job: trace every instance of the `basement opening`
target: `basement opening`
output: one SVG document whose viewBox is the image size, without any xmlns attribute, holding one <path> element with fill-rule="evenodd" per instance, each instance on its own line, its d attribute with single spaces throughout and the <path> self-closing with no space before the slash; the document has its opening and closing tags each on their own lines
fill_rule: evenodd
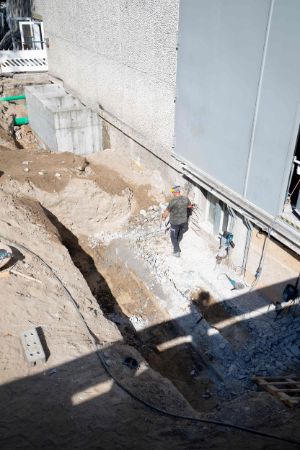
<svg viewBox="0 0 300 450">
<path fill-rule="evenodd" d="M 289 180 L 288 187 L 287 195 L 284 208 L 283 214 L 283 218 L 291 224 L 289 225 L 293 225 L 300 229 L 300 126 L 299 126 L 295 149 Z"/>
</svg>

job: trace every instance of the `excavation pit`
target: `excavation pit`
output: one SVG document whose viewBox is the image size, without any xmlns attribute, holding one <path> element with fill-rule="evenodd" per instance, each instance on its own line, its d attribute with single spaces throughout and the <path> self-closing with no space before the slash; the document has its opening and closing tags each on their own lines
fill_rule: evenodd
<svg viewBox="0 0 300 450">
<path fill-rule="evenodd" d="M 218 402 L 217 396 L 211 394 L 214 390 L 214 384 L 210 377 L 211 375 L 206 365 L 202 364 L 201 359 L 190 343 L 182 343 L 187 336 L 181 336 L 179 331 L 172 321 L 166 321 L 137 332 L 131 323 L 130 318 L 124 311 L 129 306 L 122 304 L 124 297 L 130 298 L 132 308 L 135 302 L 138 308 L 141 292 L 146 302 L 153 298 L 142 280 L 138 280 L 124 267 L 113 267 L 110 262 L 105 261 L 105 250 L 100 248 L 96 250 L 89 247 L 86 238 L 78 238 L 62 224 L 58 220 L 50 211 L 46 211 L 47 216 L 59 231 L 62 242 L 68 250 L 73 262 L 82 274 L 105 316 L 117 325 L 125 343 L 132 346 L 139 351 L 151 367 L 163 376 L 171 381 L 178 390 L 194 409 L 200 411 L 212 411 Z M 102 271 L 110 273 L 109 277 L 113 284 L 109 285 L 102 274 Z M 120 296 L 120 303 L 117 301 Z M 151 317 L 148 318 L 151 323 Z"/>
</svg>

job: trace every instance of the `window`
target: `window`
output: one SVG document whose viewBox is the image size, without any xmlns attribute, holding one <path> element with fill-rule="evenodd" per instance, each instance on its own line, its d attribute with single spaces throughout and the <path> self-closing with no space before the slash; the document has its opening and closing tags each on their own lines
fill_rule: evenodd
<svg viewBox="0 0 300 450">
<path fill-rule="evenodd" d="M 43 37 L 43 26 L 42 22 L 32 21 L 23 21 L 19 23 L 21 37 L 22 47 L 23 50 L 41 50 L 44 48 Z"/>
</svg>

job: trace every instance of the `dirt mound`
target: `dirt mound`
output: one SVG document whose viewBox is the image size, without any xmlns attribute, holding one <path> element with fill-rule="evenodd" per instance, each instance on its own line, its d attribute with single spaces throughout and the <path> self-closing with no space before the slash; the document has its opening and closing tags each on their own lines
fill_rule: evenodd
<svg viewBox="0 0 300 450">
<path fill-rule="evenodd" d="M 10 244 L 14 252 L 14 274 L 0 277 L 1 289 L 0 303 L 2 312 L 0 320 L 1 353 L 0 362 L 1 384 L 0 393 L 4 410 L 2 418 L 1 448 L 99 448 L 99 443 L 106 448 L 118 448 L 122 442 L 122 448 L 140 448 L 146 434 L 150 432 L 151 448 L 160 448 L 160 431 L 162 427 L 172 427 L 172 420 L 152 413 L 119 388 L 100 363 L 89 338 L 89 333 L 102 348 L 106 366 L 116 379 L 146 402 L 180 413 L 193 414 L 193 410 L 170 382 L 151 369 L 136 350 L 122 344 L 122 339 L 115 325 L 104 318 L 103 314 L 80 272 L 75 266 L 67 250 L 61 243 L 62 239 L 61 230 L 57 230 L 40 205 L 32 199 L 16 197 L 0 191 L 0 209 L 1 239 Z M 46 365 L 31 367 L 26 363 L 19 335 L 30 328 L 39 328 L 47 358 Z M 133 370 L 123 363 L 129 356 L 138 362 L 138 370 Z M 112 424 L 117 421 L 117 432 L 112 431 Z M 87 324 L 87 329 L 78 313 L 77 308 Z"/>
</svg>

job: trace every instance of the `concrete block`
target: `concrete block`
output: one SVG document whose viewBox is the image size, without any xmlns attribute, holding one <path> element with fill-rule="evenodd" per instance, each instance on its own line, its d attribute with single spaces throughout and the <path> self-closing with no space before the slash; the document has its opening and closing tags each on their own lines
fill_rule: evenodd
<svg viewBox="0 0 300 450">
<path fill-rule="evenodd" d="M 31 366 L 35 366 L 36 364 L 45 363 L 46 361 L 46 356 L 36 329 L 33 328 L 26 331 L 22 332 L 20 336 L 25 355 L 28 362 Z"/>
<path fill-rule="evenodd" d="M 78 99 L 66 92 L 62 86 L 53 84 L 39 86 L 30 86 L 26 87 L 26 93 L 29 121 L 31 128 L 50 151 L 59 152 L 67 151 L 82 155 L 93 153 L 102 150 L 102 127 L 101 120 L 97 114 L 90 109 L 85 107 Z"/>
</svg>

